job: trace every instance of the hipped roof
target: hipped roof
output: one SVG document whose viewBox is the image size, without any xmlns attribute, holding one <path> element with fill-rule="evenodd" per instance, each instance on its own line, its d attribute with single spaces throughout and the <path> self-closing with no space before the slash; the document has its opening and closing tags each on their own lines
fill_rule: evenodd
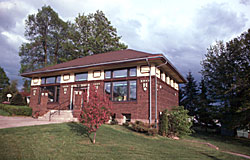
<svg viewBox="0 0 250 160">
<path fill-rule="evenodd" d="M 91 67 L 95 66 L 99 66 L 107 64 L 114 64 L 126 62 L 131 62 L 140 60 L 144 60 L 148 59 L 149 60 L 155 58 L 160 58 L 168 64 L 172 69 L 179 77 L 181 81 L 178 82 L 183 83 L 187 82 L 186 81 L 185 79 L 178 71 L 167 59 L 163 54 L 152 54 L 144 52 L 134 50 L 130 49 L 126 49 L 126 50 L 113 51 L 104 53 L 96 54 L 91 55 L 76 59 L 66 62 L 42 68 L 34 71 L 21 74 L 21 76 L 26 77 L 33 77 L 37 74 L 53 72 L 58 71 L 69 70 L 73 69 Z"/>
</svg>

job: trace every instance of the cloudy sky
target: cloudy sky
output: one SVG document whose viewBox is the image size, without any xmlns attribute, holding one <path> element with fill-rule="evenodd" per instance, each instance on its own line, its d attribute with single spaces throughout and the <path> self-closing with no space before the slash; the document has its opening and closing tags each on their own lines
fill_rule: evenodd
<svg viewBox="0 0 250 160">
<path fill-rule="evenodd" d="M 207 48 L 217 40 L 222 40 L 227 41 L 234 37 L 239 35 L 250 27 L 250 0 L 173 0 L 80 0 L 0 0 L 0 65 L 5 71 L 11 80 L 19 79 L 19 89 L 22 85 L 22 79 L 19 75 L 20 63 L 20 59 L 18 55 L 19 46 L 25 41 L 24 33 L 25 29 L 25 20 L 29 14 L 34 14 L 44 5 L 49 5 L 58 13 L 60 17 L 66 21 L 73 21 L 76 16 L 80 13 L 93 13 L 97 10 L 102 10 L 106 15 L 118 32 L 118 35 L 122 36 L 122 42 L 126 43 L 130 49 L 145 51 L 151 53 L 164 53 L 166 57 L 170 60 L 185 77 L 190 70 L 198 81 L 200 77 L 199 71 L 201 70 L 200 62 L 203 58 Z"/>
</svg>

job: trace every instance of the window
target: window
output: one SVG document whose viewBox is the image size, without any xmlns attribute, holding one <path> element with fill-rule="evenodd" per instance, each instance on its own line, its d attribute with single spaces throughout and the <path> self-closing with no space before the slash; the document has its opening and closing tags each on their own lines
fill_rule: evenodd
<svg viewBox="0 0 250 160">
<path fill-rule="evenodd" d="M 105 82 L 104 85 L 104 92 L 109 95 L 110 95 L 110 99 L 114 101 L 133 101 L 137 99 L 137 85 L 136 80 L 132 80 L 128 81 L 124 81 L 110 82 Z"/>
<path fill-rule="evenodd" d="M 127 69 L 123 69 L 121 70 L 114 70 L 113 73 L 113 78 L 116 78 L 127 77 L 127 74 L 128 70 Z"/>
<path fill-rule="evenodd" d="M 105 93 L 110 95 L 111 93 L 111 82 L 107 82 L 104 84 L 105 92 Z"/>
<path fill-rule="evenodd" d="M 41 80 L 41 84 L 46 84 L 46 78 L 42 77 Z"/>
<path fill-rule="evenodd" d="M 61 79 L 61 76 L 55 76 L 51 77 L 42 77 L 41 80 L 42 82 L 40 83 L 45 84 L 51 84 L 60 83 Z"/>
<path fill-rule="evenodd" d="M 75 81 L 86 81 L 88 78 L 88 73 L 77 73 L 79 74 L 75 74 Z"/>
<path fill-rule="evenodd" d="M 137 84 L 136 86 L 136 80 L 132 80 L 134 81 L 129 81 L 129 99 L 132 100 L 136 100 L 136 95 L 137 89 L 136 88 Z"/>
<path fill-rule="evenodd" d="M 48 102 L 59 102 L 60 88 L 60 86 L 45 86 L 47 87 L 42 87 L 41 90 L 44 91 L 48 91 Z"/>
<path fill-rule="evenodd" d="M 111 77 L 111 71 L 105 71 L 105 79 L 110 79 Z"/>
<path fill-rule="evenodd" d="M 119 82 L 113 82 L 113 100 L 116 101 L 127 101 L 127 96 L 128 98 L 127 93 L 127 81 L 121 81 Z"/>
<path fill-rule="evenodd" d="M 61 76 L 57 76 L 56 79 L 56 83 L 60 83 L 61 79 Z"/>
<path fill-rule="evenodd" d="M 105 79 L 116 78 L 122 78 L 126 77 L 130 76 L 128 77 L 133 77 L 137 75 L 137 71 L 136 67 L 132 68 L 124 69 L 115 70 L 111 70 L 113 71 L 109 70 L 105 71 Z"/>
<path fill-rule="evenodd" d="M 47 77 L 46 80 L 46 84 L 51 84 L 55 83 L 56 79 L 56 77 Z"/>
<path fill-rule="evenodd" d="M 129 71 L 129 75 L 130 77 L 135 76 L 136 76 L 136 68 L 130 68 Z"/>
</svg>

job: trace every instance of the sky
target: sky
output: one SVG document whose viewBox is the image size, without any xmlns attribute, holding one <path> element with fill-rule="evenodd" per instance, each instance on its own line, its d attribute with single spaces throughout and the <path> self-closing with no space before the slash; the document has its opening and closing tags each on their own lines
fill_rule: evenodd
<svg viewBox="0 0 250 160">
<path fill-rule="evenodd" d="M 207 49 L 217 41 L 222 40 L 226 42 L 246 31 L 250 28 L 250 0 L 170 0 L 38 0 L 0 0 L 0 67 L 4 68 L 7 75 L 11 80 L 18 79 L 19 89 L 22 87 L 22 78 L 19 74 L 20 64 L 20 58 L 18 54 L 21 44 L 27 42 L 24 35 L 25 29 L 25 21 L 30 14 L 36 14 L 41 7 L 45 5 L 50 5 L 59 15 L 63 20 L 74 22 L 75 17 L 83 13 L 87 14 L 96 12 L 98 10 L 103 11 L 108 19 L 111 21 L 111 25 L 115 27 L 123 43 L 127 44 L 129 49 L 133 49 L 150 53 L 163 53 L 185 78 L 190 70 L 197 81 L 201 78 L 200 71 L 202 68 L 200 64 L 206 53 Z"/>
</svg>

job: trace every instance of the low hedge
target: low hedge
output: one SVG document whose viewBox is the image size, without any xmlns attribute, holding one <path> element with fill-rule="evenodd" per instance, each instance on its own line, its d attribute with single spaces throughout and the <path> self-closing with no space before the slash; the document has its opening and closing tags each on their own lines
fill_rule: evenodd
<svg viewBox="0 0 250 160">
<path fill-rule="evenodd" d="M 32 109 L 30 107 L 26 106 L 18 106 L 10 105 L 0 104 L 0 109 L 1 109 L 9 113 L 11 114 L 9 115 L 16 115 L 31 116 L 32 114 Z"/>
</svg>

